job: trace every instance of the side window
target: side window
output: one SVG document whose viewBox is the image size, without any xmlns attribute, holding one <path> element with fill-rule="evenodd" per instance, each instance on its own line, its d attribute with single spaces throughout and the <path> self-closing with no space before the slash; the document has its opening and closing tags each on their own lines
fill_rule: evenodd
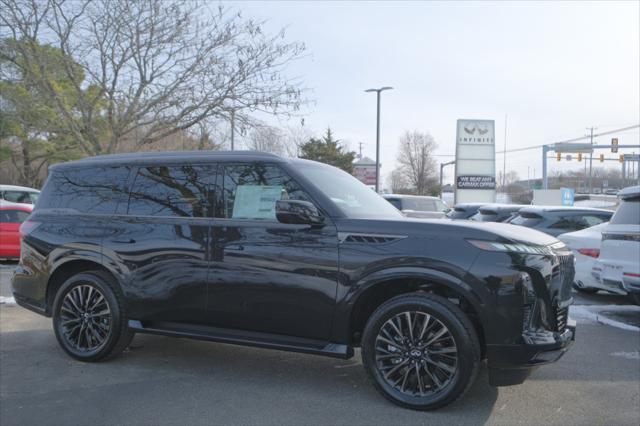
<svg viewBox="0 0 640 426">
<path fill-rule="evenodd" d="M 126 202 L 128 193 L 127 188 L 127 182 L 130 168 L 122 166 L 114 167 L 93 167 L 55 170 L 48 180 L 38 201 L 38 208 L 67 208 L 86 213 L 113 214 L 119 202 Z"/>
<path fill-rule="evenodd" d="M 276 200 L 283 199 L 293 199 L 307 201 L 312 201 L 298 184 L 279 167 L 275 165 L 257 164 L 231 165 L 224 166 L 223 195 L 221 202 L 221 207 L 218 211 L 218 216 L 226 218 L 276 220 L 275 209 Z"/>
<path fill-rule="evenodd" d="M 180 165 L 178 166 L 152 166 L 140 167 L 137 171 L 130 195 L 128 211 L 128 215 L 155 216 L 196 217 L 211 217 L 213 202 L 213 182 L 215 178 L 216 167 L 212 165 Z"/>
<path fill-rule="evenodd" d="M 592 215 L 588 215 L 583 217 L 587 227 L 591 227 L 599 224 L 602 223 L 607 220 L 605 217 Z"/>
<path fill-rule="evenodd" d="M 0 210 L 0 223 L 20 223 L 24 222 L 29 215 L 29 213 L 21 210 Z"/>
<path fill-rule="evenodd" d="M 582 216 L 567 216 L 565 217 L 561 217 L 560 219 L 550 226 L 550 228 L 559 229 L 576 230 L 580 230 L 589 226 Z"/>
<path fill-rule="evenodd" d="M 397 199 L 388 199 L 386 200 L 399 210 L 402 210 L 401 200 Z"/>
</svg>

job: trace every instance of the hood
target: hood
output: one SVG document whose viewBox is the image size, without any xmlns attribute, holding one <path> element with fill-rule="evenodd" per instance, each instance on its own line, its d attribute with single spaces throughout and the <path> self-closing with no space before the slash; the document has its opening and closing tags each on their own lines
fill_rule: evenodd
<svg viewBox="0 0 640 426">
<path fill-rule="evenodd" d="M 560 242 L 556 238 L 541 232 L 521 226 L 501 223 L 489 222 L 456 221 L 444 219 L 419 219 L 406 217 L 402 219 L 379 220 L 375 219 L 353 219 L 342 221 L 338 224 L 340 232 L 351 232 L 377 234 L 405 235 L 418 238 L 432 236 L 440 234 L 450 238 L 476 239 L 481 240 L 505 242 L 516 242 L 534 245 L 545 246 Z"/>
</svg>

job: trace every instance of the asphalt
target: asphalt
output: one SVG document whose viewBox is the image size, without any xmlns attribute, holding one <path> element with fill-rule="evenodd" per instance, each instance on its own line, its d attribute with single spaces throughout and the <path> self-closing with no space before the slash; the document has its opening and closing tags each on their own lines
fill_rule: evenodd
<svg viewBox="0 0 640 426">
<path fill-rule="evenodd" d="M 90 364 L 75 361 L 66 356 L 58 346 L 52 331 L 50 320 L 13 305 L 1 304 L 0 309 L 0 424 L 5 425 L 200 424 L 338 424 L 342 425 L 459 424 L 585 424 L 640 424 L 640 333 L 592 322 L 579 325 L 576 343 L 560 362 L 537 369 L 523 385 L 495 388 L 488 385 L 485 367 L 468 395 L 453 404 L 435 412 L 418 412 L 396 407 L 380 396 L 368 382 L 358 355 L 346 361 L 307 355 L 147 335 L 136 335 L 131 350 L 110 362 Z M 583 304 L 626 305 L 626 299 L 600 294 L 591 296 L 576 295 L 576 303 Z M 5 297 L 12 267 L 0 265 L 0 295 Z"/>
</svg>

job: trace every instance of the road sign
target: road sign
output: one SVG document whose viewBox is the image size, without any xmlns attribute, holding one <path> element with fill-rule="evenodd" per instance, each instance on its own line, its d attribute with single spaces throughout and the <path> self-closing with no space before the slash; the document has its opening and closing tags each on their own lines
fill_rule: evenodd
<svg viewBox="0 0 640 426">
<path fill-rule="evenodd" d="M 574 204 L 574 193 L 575 195 L 574 189 L 570 188 L 560 188 L 561 194 L 561 201 L 563 206 L 573 206 Z"/>
<path fill-rule="evenodd" d="M 611 143 L 611 152 L 613 153 L 617 153 L 618 151 L 618 138 L 612 138 Z"/>
<path fill-rule="evenodd" d="M 554 143 L 554 151 L 559 152 L 584 153 L 589 153 L 593 152 L 593 146 L 589 143 Z"/>
</svg>

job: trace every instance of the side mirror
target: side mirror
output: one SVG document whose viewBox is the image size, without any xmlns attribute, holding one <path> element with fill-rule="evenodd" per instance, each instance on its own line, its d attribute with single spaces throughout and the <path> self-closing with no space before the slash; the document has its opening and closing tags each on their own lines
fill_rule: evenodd
<svg viewBox="0 0 640 426">
<path fill-rule="evenodd" d="M 323 225 L 324 219 L 315 206 L 310 202 L 299 200 L 285 199 L 285 200 L 276 200 L 276 217 L 279 222 L 287 224 Z"/>
</svg>

